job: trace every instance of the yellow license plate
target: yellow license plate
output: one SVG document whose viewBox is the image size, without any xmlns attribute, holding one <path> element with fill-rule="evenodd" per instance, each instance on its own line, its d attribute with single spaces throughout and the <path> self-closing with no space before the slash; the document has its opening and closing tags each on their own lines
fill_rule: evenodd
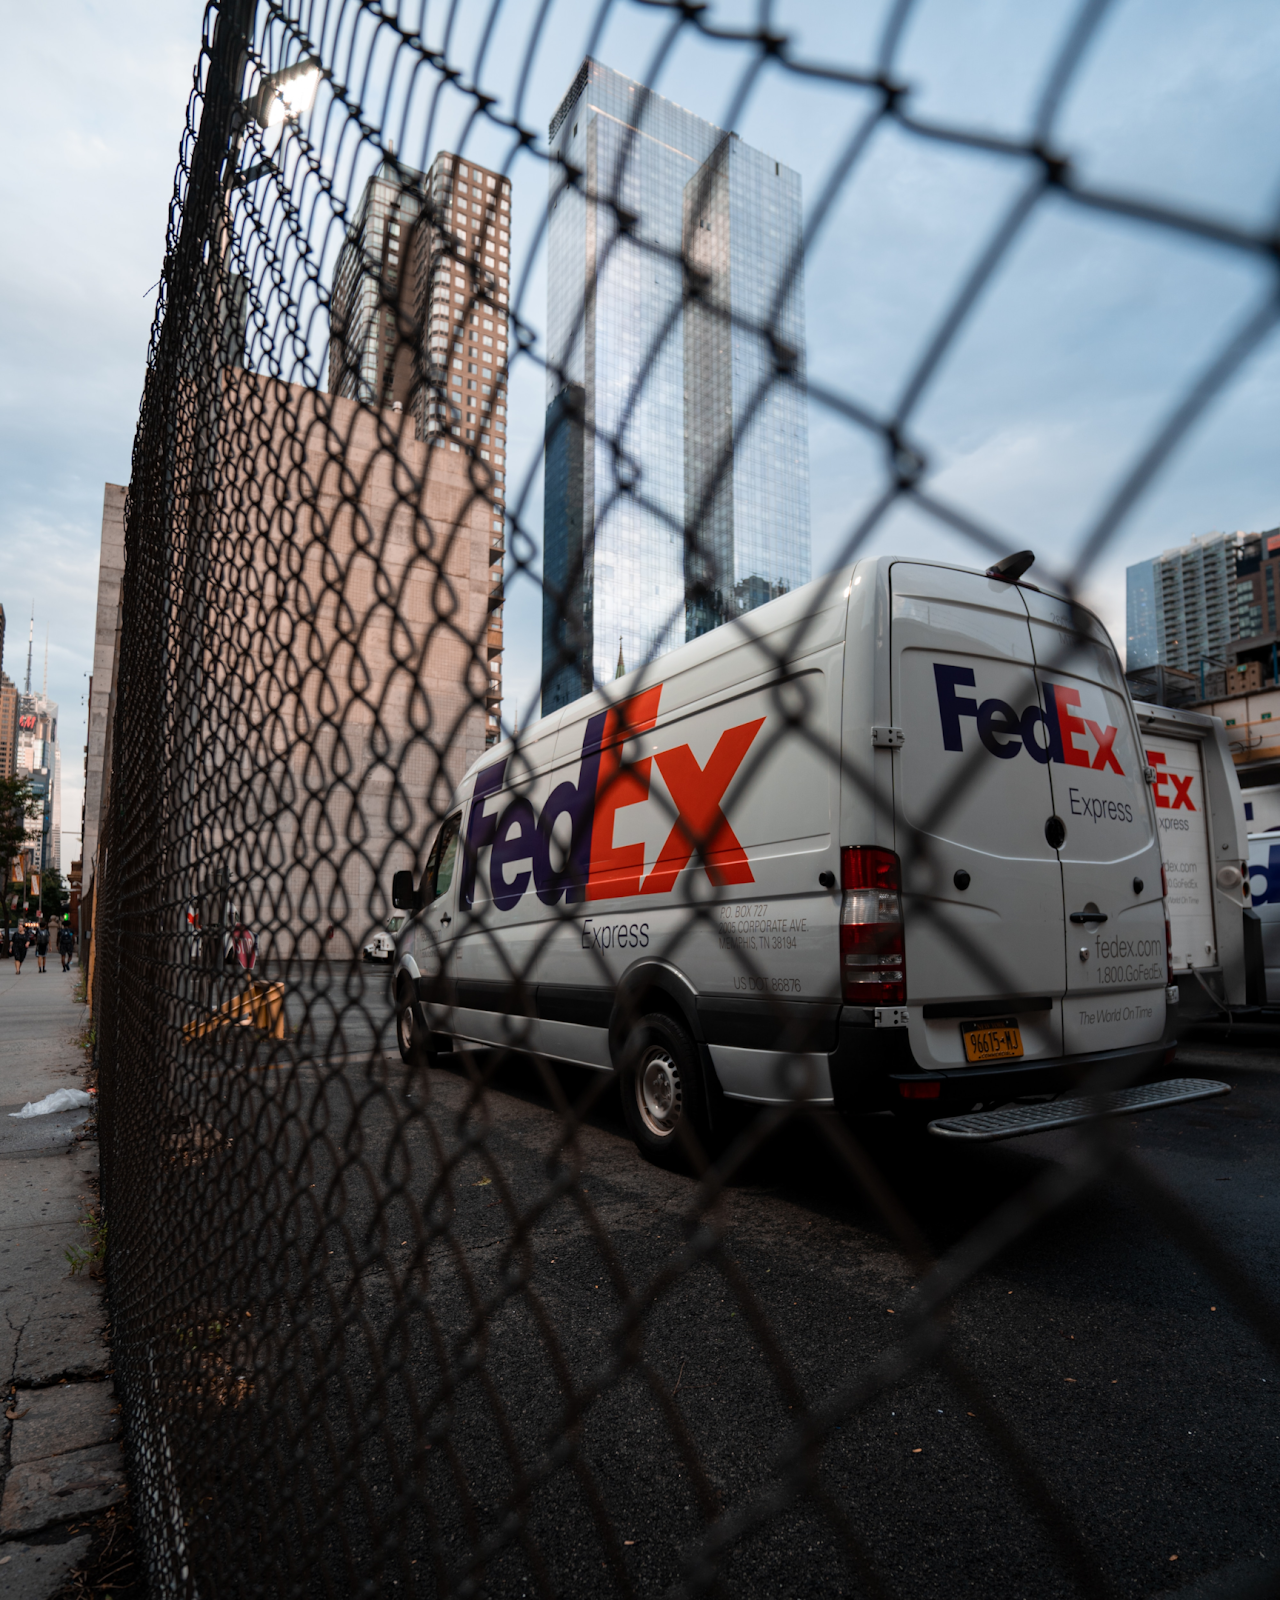
<svg viewBox="0 0 1280 1600">
<path fill-rule="evenodd" d="M 962 1025 L 962 1034 L 967 1062 L 972 1064 L 1022 1057 L 1023 1049 L 1019 1025 L 1014 1019 L 996 1022 Z"/>
</svg>

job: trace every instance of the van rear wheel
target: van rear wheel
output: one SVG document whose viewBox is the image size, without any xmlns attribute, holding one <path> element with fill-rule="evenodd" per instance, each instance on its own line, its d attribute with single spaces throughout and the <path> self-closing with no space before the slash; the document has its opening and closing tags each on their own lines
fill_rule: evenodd
<svg viewBox="0 0 1280 1600">
<path fill-rule="evenodd" d="M 643 1016 L 631 1037 L 620 1083 L 627 1126 L 642 1155 L 659 1166 L 692 1169 L 701 1165 L 709 1146 L 703 1079 L 695 1044 L 683 1027 L 662 1012 Z"/>
</svg>

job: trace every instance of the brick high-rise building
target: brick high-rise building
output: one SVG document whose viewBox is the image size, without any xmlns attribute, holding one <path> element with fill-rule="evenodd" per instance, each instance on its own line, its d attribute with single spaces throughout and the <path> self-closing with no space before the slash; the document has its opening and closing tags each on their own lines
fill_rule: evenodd
<svg viewBox="0 0 1280 1600">
<path fill-rule="evenodd" d="M 1236 582 L 1237 638 L 1243 641 L 1266 635 L 1276 637 L 1279 633 L 1277 594 L 1280 589 L 1280 527 L 1262 532 L 1236 535 L 1240 541 L 1235 570 Z"/>
<path fill-rule="evenodd" d="M 15 771 L 17 740 L 17 706 L 18 692 L 16 686 L 3 671 L 3 659 L 5 632 L 5 610 L 0 604 L 0 777 L 11 777 Z"/>
<path fill-rule="evenodd" d="M 14 776 L 16 767 L 18 700 L 18 689 L 6 675 L 0 671 L 0 777 Z"/>
<path fill-rule="evenodd" d="M 366 185 L 351 231 L 340 252 L 333 283 L 328 386 L 330 393 L 372 405 L 409 409 L 424 376 L 421 342 L 422 286 L 416 282 L 410 243 L 420 223 L 426 197 L 426 175 L 390 159 L 384 160 Z"/>
<path fill-rule="evenodd" d="M 334 282 L 328 389 L 332 395 L 413 414 L 417 439 L 449 434 L 455 448 L 478 463 L 472 481 L 489 503 L 490 605 L 500 631 L 505 493 L 507 317 L 510 261 L 510 180 L 451 152 L 441 152 L 425 174 L 388 157 L 368 182 L 350 234 L 339 256 Z M 487 707 L 490 743 L 498 737 L 501 696 L 501 656 L 491 662 L 491 688 Z"/>
</svg>

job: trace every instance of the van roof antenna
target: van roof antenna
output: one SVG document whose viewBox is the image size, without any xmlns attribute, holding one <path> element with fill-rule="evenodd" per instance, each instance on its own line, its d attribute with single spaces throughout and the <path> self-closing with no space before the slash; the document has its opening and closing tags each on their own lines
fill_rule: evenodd
<svg viewBox="0 0 1280 1600">
<path fill-rule="evenodd" d="M 988 568 L 985 575 L 989 578 L 1015 583 L 1033 564 L 1036 558 L 1032 550 L 1024 550 L 1005 557 Z"/>
</svg>

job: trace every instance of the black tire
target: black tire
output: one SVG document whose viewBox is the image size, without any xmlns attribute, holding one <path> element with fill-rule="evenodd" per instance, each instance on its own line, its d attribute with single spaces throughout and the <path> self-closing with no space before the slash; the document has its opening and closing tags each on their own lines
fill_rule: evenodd
<svg viewBox="0 0 1280 1600">
<path fill-rule="evenodd" d="M 424 1048 L 424 1030 L 421 1025 L 416 1004 L 409 996 L 403 994 L 398 1000 L 396 1012 L 396 1030 L 399 1052 L 403 1063 L 413 1067 L 421 1062 Z"/>
<path fill-rule="evenodd" d="M 624 1114 L 629 1130 L 642 1156 L 659 1166 L 697 1171 L 704 1166 L 711 1152 L 704 1081 L 696 1045 L 682 1025 L 664 1013 L 651 1013 L 640 1020 L 630 1038 L 620 1076 Z"/>
<path fill-rule="evenodd" d="M 407 1065 L 435 1067 L 440 1065 L 439 1057 L 452 1049 L 452 1040 L 447 1036 L 426 1030 L 419 1005 L 407 994 L 403 994 L 398 1002 L 396 1014 L 397 1043 L 402 1061 Z"/>
</svg>

